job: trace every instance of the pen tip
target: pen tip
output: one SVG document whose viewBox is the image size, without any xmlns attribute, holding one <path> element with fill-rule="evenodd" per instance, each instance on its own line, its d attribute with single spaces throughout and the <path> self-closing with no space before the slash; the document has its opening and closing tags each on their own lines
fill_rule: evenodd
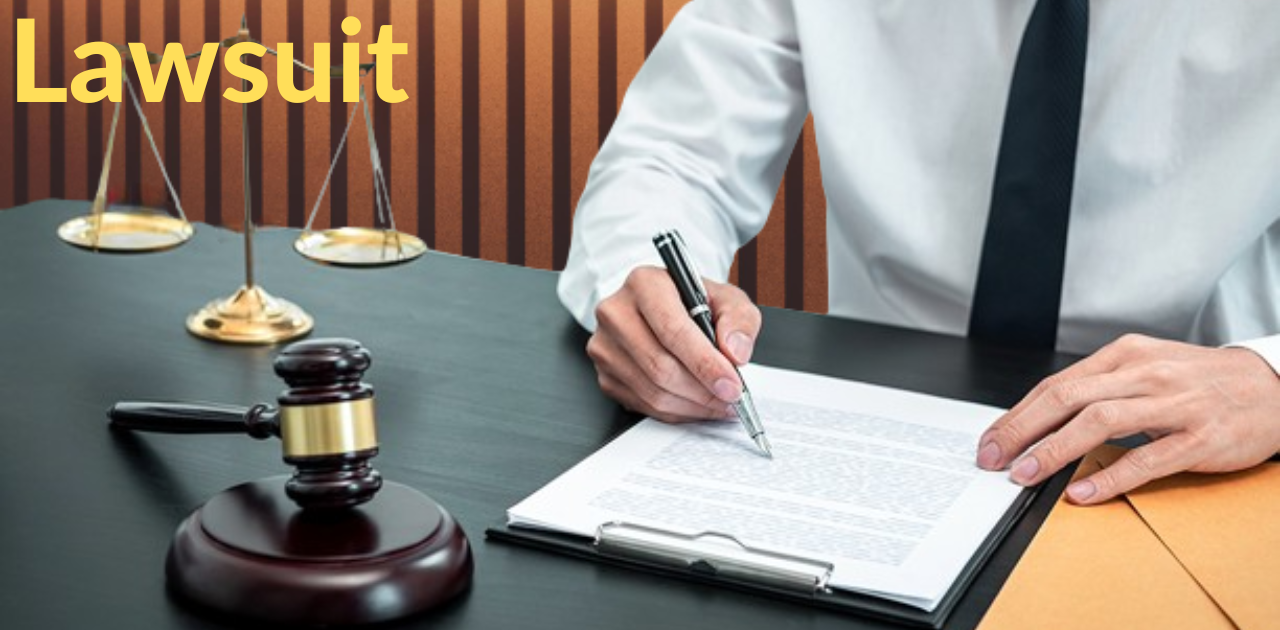
<svg viewBox="0 0 1280 630">
<path fill-rule="evenodd" d="M 770 459 L 774 458 L 770 445 L 764 434 L 760 433 L 755 436 L 754 441 L 766 457 Z"/>
</svg>

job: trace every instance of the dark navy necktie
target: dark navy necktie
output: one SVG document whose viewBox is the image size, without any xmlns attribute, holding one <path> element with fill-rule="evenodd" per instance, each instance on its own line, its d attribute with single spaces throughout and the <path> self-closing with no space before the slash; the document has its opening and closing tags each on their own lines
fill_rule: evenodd
<svg viewBox="0 0 1280 630">
<path fill-rule="evenodd" d="M 989 217 L 985 235 L 969 325 L 969 338 L 1000 345 L 1051 350 L 1056 342 L 1087 48 L 1088 0 L 1038 0 L 1022 39 L 1014 70 L 997 161 Z"/>
</svg>

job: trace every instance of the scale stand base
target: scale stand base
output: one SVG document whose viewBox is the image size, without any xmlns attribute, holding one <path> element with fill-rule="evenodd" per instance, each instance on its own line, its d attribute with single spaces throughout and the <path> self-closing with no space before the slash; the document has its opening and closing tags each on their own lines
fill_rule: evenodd
<svg viewBox="0 0 1280 630">
<path fill-rule="evenodd" d="M 285 497 L 286 476 L 280 476 L 244 484 L 220 493 L 186 519 L 177 530 L 165 564 L 170 590 L 181 599 L 223 615 L 284 625 L 327 626 L 377 623 L 396 619 L 440 606 L 469 588 L 474 564 L 466 536 L 453 518 L 431 499 L 407 486 L 388 482 L 371 501 L 356 508 L 331 511 L 302 510 Z"/>
<path fill-rule="evenodd" d="M 312 330 L 314 323 L 313 319 L 299 307 L 287 301 L 273 297 L 259 286 L 243 286 L 231 297 L 221 300 L 216 300 L 189 316 L 186 323 L 188 331 L 199 337 L 225 343 L 266 345 L 284 342 L 304 336 Z"/>
</svg>

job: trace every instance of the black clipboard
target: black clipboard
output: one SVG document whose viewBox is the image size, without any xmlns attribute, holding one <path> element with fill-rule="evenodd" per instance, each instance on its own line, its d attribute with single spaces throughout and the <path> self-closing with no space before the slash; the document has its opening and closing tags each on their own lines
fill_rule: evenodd
<svg viewBox="0 0 1280 630">
<path fill-rule="evenodd" d="M 713 585 L 887 621 L 904 626 L 940 629 L 962 601 L 969 588 L 992 556 L 1027 512 L 1044 486 L 1052 486 L 1059 492 L 1071 472 L 1066 469 L 1041 486 L 1023 490 L 988 535 L 934 610 L 928 611 L 873 596 L 835 589 L 806 591 L 769 579 L 755 579 L 737 572 L 716 569 L 715 562 L 687 555 L 680 557 L 686 564 L 657 560 L 643 554 L 601 552 L 599 535 L 596 539 L 541 529 L 502 524 L 486 529 L 486 539 L 644 571 L 688 581 Z M 992 577 L 1002 583 L 1009 570 Z M 671 535 L 675 538 L 691 538 L 687 536 Z M 606 527 L 610 525 L 627 526 L 623 524 L 601 524 Z"/>
</svg>

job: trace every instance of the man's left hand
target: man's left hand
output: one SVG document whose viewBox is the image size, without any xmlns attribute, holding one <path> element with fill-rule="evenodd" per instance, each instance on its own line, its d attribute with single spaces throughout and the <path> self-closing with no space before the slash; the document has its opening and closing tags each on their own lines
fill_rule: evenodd
<svg viewBox="0 0 1280 630">
<path fill-rule="evenodd" d="M 1248 468 L 1269 458 L 1280 450 L 1280 376 L 1256 353 L 1244 348 L 1210 348 L 1130 334 L 1106 346 L 1093 355 L 1042 381 L 1018 404 L 998 420 L 979 439 L 978 465 L 991 471 L 1011 465 L 1011 479 L 1022 485 L 1035 485 L 1109 439 L 1144 433 L 1153 441 L 1130 451 L 1109 467 L 1073 483 L 1067 490 L 1067 497 L 1076 504 L 1097 504 L 1158 478 L 1182 471 L 1227 472 Z"/>
</svg>

